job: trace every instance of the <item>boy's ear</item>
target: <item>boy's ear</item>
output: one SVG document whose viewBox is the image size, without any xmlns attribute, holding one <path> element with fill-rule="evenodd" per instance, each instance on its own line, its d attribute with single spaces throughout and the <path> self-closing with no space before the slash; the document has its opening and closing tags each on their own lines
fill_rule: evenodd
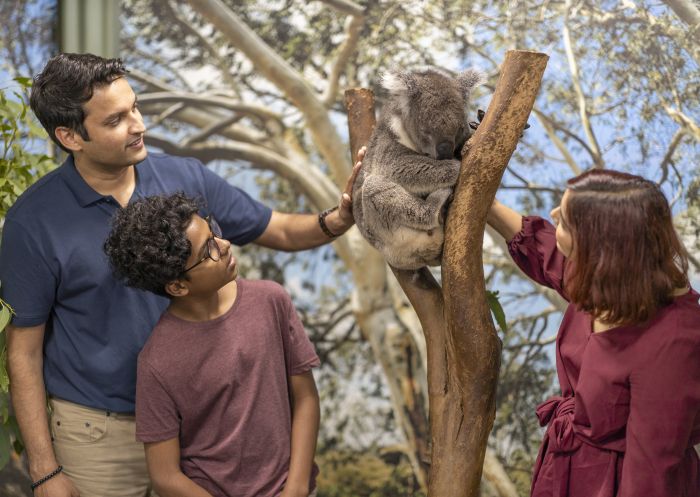
<svg viewBox="0 0 700 497">
<path fill-rule="evenodd" d="M 61 126 L 56 128 L 55 128 L 54 132 L 56 137 L 61 144 L 68 149 L 74 152 L 82 149 L 81 141 L 78 140 L 78 138 L 82 138 L 78 133 L 71 129 L 66 127 Z"/>
<path fill-rule="evenodd" d="M 189 290 L 186 284 L 184 284 L 182 280 L 174 280 L 169 282 L 165 286 L 165 290 L 170 296 L 175 297 L 182 297 L 188 294 Z"/>
</svg>

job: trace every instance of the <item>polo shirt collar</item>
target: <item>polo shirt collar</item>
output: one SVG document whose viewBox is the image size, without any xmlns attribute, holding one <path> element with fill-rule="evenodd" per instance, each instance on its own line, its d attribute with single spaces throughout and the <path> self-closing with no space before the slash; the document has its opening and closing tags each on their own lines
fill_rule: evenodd
<svg viewBox="0 0 700 497">
<path fill-rule="evenodd" d="M 150 158 L 150 152 L 144 160 L 135 165 L 136 179 L 134 194 L 145 195 L 149 194 L 147 185 L 151 184 L 151 180 L 154 176 L 153 173 L 153 169 Z M 132 195 L 133 199 L 136 195 Z"/>
<path fill-rule="evenodd" d="M 69 188 L 73 193 L 81 207 L 85 207 L 104 198 L 104 196 L 95 191 L 82 177 L 75 166 L 73 156 L 70 154 L 61 167 L 61 175 Z"/>
<path fill-rule="evenodd" d="M 82 177 L 75 166 L 73 156 L 69 155 L 60 168 L 60 173 L 67 185 L 74 195 L 81 207 L 85 207 L 106 198 L 106 197 L 95 191 Z M 136 191 L 138 191 L 139 184 L 150 177 L 151 173 L 150 169 L 146 164 L 150 162 L 147 156 L 146 159 L 135 166 L 136 172 Z"/>
</svg>

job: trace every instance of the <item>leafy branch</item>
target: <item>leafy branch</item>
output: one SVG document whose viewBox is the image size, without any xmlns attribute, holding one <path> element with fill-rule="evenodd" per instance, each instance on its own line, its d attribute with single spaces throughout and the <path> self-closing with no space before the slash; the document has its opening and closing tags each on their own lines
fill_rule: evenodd
<svg viewBox="0 0 700 497">
<path fill-rule="evenodd" d="M 28 107 L 24 96 L 31 85 L 31 79 L 23 77 L 17 77 L 13 80 L 22 87 L 23 92 L 12 91 L 9 97 L 7 89 L 0 89 L 0 149 L 3 153 L 0 157 L 0 217 L 3 221 L 7 212 L 21 193 L 39 178 L 57 166 L 48 154 L 32 151 L 38 147 L 45 147 L 48 142 L 48 136 L 27 111 Z M 7 357 L 5 329 L 15 311 L 4 301 L 0 298 L 0 469 L 8 463 L 12 449 L 19 454 L 24 447 L 15 417 L 10 414 L 9 401 L 9 378 L 6 367 Z"/>
</svg>

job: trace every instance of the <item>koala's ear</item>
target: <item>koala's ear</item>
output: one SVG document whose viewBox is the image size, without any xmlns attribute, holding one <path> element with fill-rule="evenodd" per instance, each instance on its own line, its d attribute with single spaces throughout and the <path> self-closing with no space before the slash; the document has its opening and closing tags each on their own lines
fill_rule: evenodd
<svg viewBox="0 0 700 497">
<path fill-rule="evenodd" d="M 474 88 L 483 84 L 486 82 L 486 74 L 481 70 L 470 68 L 460 73 L 457 77 L 458 84 L 465 97 L 468 97 Z"/>
<path fill-rule="evenodd" d="M 405 71 L 400 71 L 396 70 L 387 72 L 382 75 L 381 85 L 393 95 L 397 96 L 409 97 L 416 92 L 416 81 L 412 73 Z"/>
</svg>

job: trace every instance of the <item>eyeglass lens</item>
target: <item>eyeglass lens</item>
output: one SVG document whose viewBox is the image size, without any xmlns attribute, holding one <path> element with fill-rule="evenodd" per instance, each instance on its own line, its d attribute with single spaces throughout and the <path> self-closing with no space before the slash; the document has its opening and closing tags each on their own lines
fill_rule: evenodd
<svg viewBox="0 0 700 497">
<path fill-rule="evenodd" d="M 209 227 L 214 237 L 211 238 L 208 241 L 208 248 L 209 256 L 212 260 L 216 262 L 220 260 L 221 253 L 219 245 L 215 238 L 221 238 L 222 234 L 221 228 L 214 218 L 210 217 L 208 220 Z"/>
<path fill-rule="evenodd" d="M 213 217 L 209 217 L 208 222 L 210 229 L 215 236 L 219 238 L 223 237 L 222 236 L 222 232 L 221 228 L 218 223 Z"/>
</svg>

